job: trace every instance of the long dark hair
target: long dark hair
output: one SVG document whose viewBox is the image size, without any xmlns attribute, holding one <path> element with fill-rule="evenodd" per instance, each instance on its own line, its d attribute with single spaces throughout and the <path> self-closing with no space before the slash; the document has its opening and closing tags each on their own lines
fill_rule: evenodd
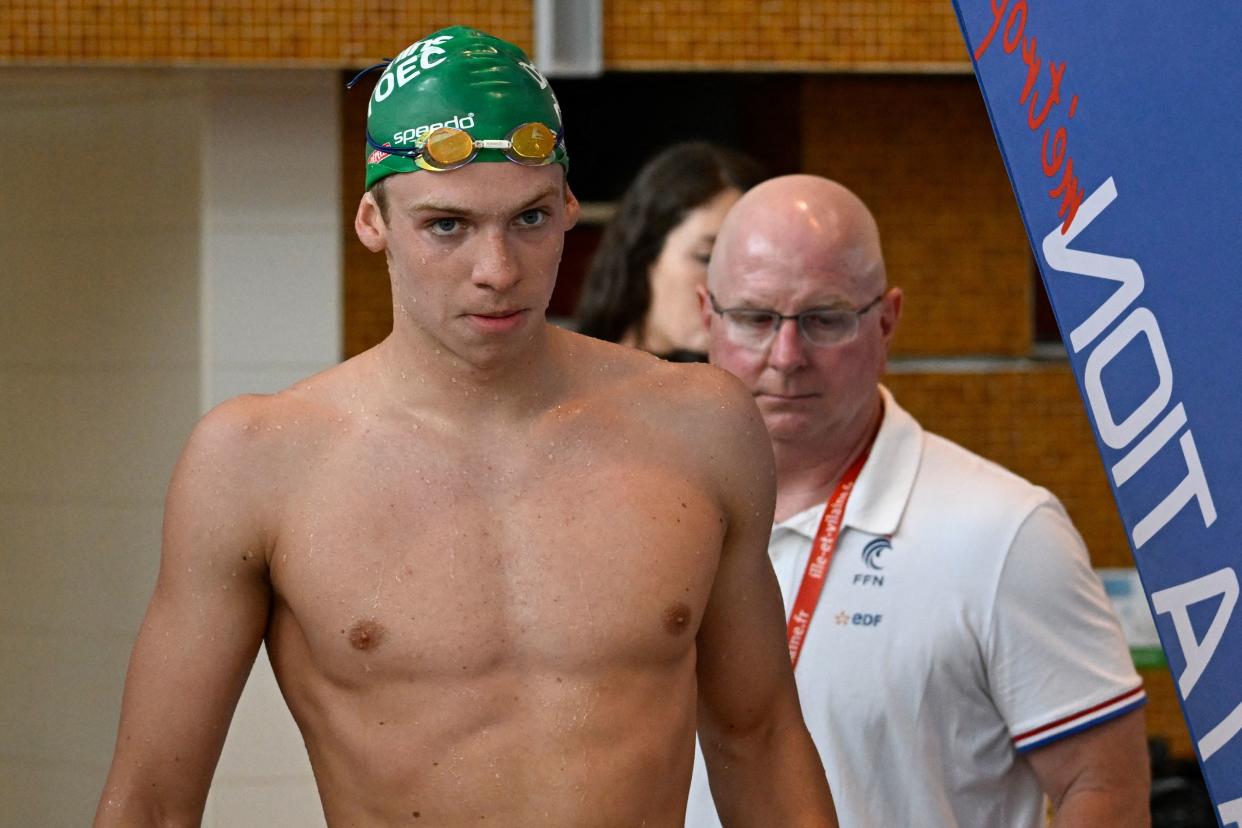
<svg viewBox="0 0 1242 828">
<path fill-rule="evenodd" d="M 704 142 L 685 142 L 668 147 L 646 163 L 622 198 L 587 271 L 577 309 L 579 332 L 616 343 L 627 331 L 641 325 L 650 307 L 649 268 L 661 252 L 667 235 L 682 222 L 688 212 L 711 200 L 719 193 L 731 188 L 744 192 L 764 178 L 759 164 L 744 154 Z"/>
</svg>

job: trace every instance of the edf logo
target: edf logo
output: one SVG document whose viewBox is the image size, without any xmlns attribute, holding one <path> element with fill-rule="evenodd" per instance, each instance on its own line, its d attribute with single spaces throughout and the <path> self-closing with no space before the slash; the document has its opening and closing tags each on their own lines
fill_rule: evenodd
<svg viewBox="0 0 1242 828">
<path fill-rule="evenodd" d="M 879 625 L 882 619 L 882 614 L 878 613 L 868 613 L 856 612 L 852 614 L 843 611 L 837 613 L 834 618 L 837 625 L 848 626 L 856 626 L 873 627 Z"/>
</svg>

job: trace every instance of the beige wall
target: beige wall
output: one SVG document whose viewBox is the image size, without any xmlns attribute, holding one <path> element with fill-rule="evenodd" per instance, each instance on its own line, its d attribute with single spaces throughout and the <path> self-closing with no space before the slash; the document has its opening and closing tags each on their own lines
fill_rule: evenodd
<svg viewBox="0 0 1242 828">
<path fill-rule="evenodd" d="M 125 661 L 154 575 L 163 490 L 180 445 L 198 410 L 197 297 L 198 212 L 197 112 L 168 75 L 15 71 L 0 74 L 0 180 L 0 455 L 0 675 L 0 825 L 86 825 L 111 752 Z"/>
<path fill-rule="evenodd" d="M 111 756 L 126 660 L 156 573 L 164 487 L 181 446 L 201 410 L 233 392 L 272 390 L 337 360 L 340 338 L 336 77 L 332 74 L 0 69 L 0 398 L 0 825 L 77 826 L 88 824 Z M 262 658 L 235 720 L 204 825 L 304 826 L 322 823 L 303 748 Z M 295 141 L 296 152 L 278 152 L 277 140 Z"/>
<path fill-rule="evenodd" d="M 206 90 L 203 142 L 204 195 L 202 203 L 202 409 L 238 394 L 276 391 L 339 360 L 341 307 L 338 120 L 340 80 L 335 72 L 299 71 L 213 72 Z M 325 824 L 304 746 L 276 685 L 265 650 L 261 652 L 240 702 L 216 774 L 204 824 L 210 828 L 241 826 L 312 828 Z"/>
</svg>

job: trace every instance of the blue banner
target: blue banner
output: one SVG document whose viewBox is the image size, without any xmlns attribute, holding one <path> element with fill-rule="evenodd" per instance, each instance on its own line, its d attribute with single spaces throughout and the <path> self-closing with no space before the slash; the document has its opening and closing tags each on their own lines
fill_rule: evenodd
<svg viewBox="0 0 1242 828">
<path fill-rule="evenodd" d="M 1242 4 L 1236 0 L 1204 0 L 1189 4 L 1145 2 L 1078 3 L 1067 0 L 955 0 L 955 7 L 1030 240 L 1060 328 L 1176 685 L 1191 735 L 1222 825 L 1242 824 L 1242 611 L 1237 607 L 1242 563 L 1242 415 L 1242 167 Z"/>
</svg>

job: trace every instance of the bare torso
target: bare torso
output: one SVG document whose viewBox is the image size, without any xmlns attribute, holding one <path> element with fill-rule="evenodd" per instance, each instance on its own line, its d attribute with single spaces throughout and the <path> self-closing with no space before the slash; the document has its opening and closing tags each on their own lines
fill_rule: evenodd
<svg viewBox="0 0 1242 828">
<path fill-rule="evenodd" d="M 279 447 L 272 487 L 277 503 L 267 555 L 272 601 L 266 640 L 280 686 L 306 741 L 330 825 L 680 825 L 692 761 L 695 720 L 695 635 L 712 586 L 727 523 L 710 470 L 685 409 L 687 367 L 665 366 L 644 356 L 623 354 L 606 370 L 571 376 L 558 400 L 519 428 L 467 426 L 377 404 L 367 392 L 368 358 L 363 356 L 264 403 L 253 428 Z"/>
</svg>

